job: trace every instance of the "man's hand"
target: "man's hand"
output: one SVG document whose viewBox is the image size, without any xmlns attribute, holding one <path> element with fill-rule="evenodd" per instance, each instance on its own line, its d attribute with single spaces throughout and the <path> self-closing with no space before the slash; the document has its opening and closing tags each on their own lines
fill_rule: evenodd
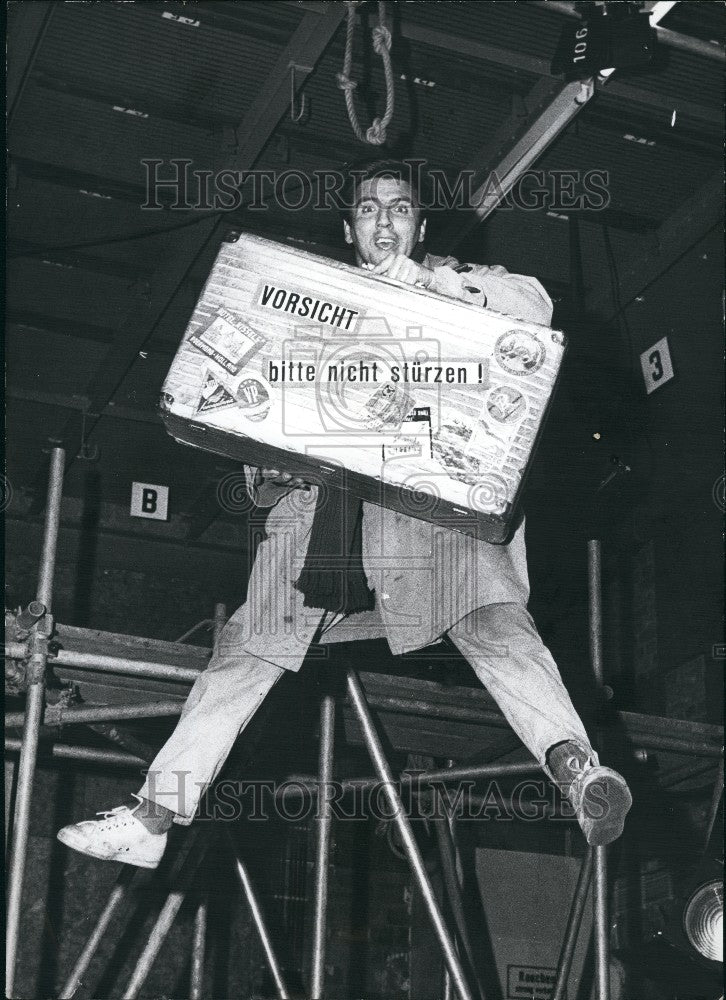
<svg viewBox="0 0 726 1000">
<path fill-rule="evenodd" d="M 287 486 L 293 488 L 305 488 L 310 485 L 300 477 L 293 476 L 292 474 L 269 468 L 258 470 L 258 478 L 261 477 L 261 482 L 269 482 L 281 487 Z M 256 485 L 260 485 L 259 481 Z"/>
<path fill-rule="evenodd" d="M 426 288 L 430 287 L 433 281 L 434 273 L 432 269 L 421 264 L 415 262 L 403 254 L 392 254 L 380 263 L 369 269 L 371 274 L 379 274 L 412 285 L 420 285 Z"/>
</svg>

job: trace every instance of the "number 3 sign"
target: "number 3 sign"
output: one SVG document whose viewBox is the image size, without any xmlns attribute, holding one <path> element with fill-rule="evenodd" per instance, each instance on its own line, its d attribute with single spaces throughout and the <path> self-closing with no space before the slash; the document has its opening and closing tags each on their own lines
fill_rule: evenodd
<svg viewBox="0 0 726 1000">
<path fill-rule="evenodd" d="M 672 378 L 674 374 L 667 339 L 665 337 L 639 355 L 647 394 L 651 393 Z"/>
</svg>

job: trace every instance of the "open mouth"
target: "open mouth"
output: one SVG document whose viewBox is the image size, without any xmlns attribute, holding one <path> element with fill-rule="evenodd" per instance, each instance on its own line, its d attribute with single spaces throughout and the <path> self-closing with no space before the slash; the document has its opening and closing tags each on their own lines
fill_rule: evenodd
<svg viewBox="0 0 726 1000">
<path fill-rule="evenodd" d="M 374 240 L 375 246 L 380 249 L 388 251 L 392 250 L 397 244 L 397 239 L 386 237 L 379 237 Z"/>
</svg>

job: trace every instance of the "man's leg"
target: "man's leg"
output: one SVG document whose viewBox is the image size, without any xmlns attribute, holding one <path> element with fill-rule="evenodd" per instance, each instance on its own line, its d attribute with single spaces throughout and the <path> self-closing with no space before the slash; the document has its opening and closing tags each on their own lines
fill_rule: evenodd
<svg viewBox="0 0 726 1000">
<path fill-rule="evenodd" d="M 191 824 L 202 795 L 218 774 L 240 733 L 245 729 L 266 696 L 286 670 L 245 651 L 233 652 L 223 635 L 218 652 L 193 686 L 175 730 L 159 751 L 149 768 L 145 781 L 138 794 L 144 799 L 171 812 L 178 823 Z"/>
<path fill-rule="evenodd" d="M 135 802 L 109 811 L 101 820 L 90 820 L 64 827 L 57 837 L 68 846 L 102 860 L 118 860 L 144 867 L 156 868 L 166 846 L 167 832 L 173 821 L 183 824 L 191 823 L 202 794 L 219 772 L 237 737 L 249 722 L 270 690 L 287 669 L 298 669 L 324 613 L 308 609 L 298 617 L 294 635 L 286 624 L 284 636 L 277 636 L 273 627 L 264 634 L 250 631 L 250 611 L 248 602 L 233 615 L 223 630 L 216 652 L 193 686 L 175 730 L 154 759 Z M 251 648 L 277 656 L 278 665 L 253 652 Z"/>
<path fill-rule="evenodd" d="M 497 703 L 515 732 L 545 770 L 570 795 L 580 823 L 590 843 L 606 843 L 619 835 L 632 799 L 623 778 L 614 771 L 599 766 L 598 758 L 563 683 L 553 657 L 543 643 L 526 608 L 522 604 L 509 603 L 485 606 L 465 617 L 450 630 L 449 635 Z"/>
</svg>

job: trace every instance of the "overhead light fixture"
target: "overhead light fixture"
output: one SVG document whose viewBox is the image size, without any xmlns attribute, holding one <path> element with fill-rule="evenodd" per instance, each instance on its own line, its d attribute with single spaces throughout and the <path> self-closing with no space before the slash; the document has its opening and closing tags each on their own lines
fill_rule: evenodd
<svg viewBox="0 0 726 1000">
<path fill-rule="evenodd" d="M 717 879 L 700 885 L 691 896 L 685 908 L 683 918 L 683 928 L 690 944 L 703 957 L 712 961 L 723 962 L 723 883 Z"/>
</svg>

